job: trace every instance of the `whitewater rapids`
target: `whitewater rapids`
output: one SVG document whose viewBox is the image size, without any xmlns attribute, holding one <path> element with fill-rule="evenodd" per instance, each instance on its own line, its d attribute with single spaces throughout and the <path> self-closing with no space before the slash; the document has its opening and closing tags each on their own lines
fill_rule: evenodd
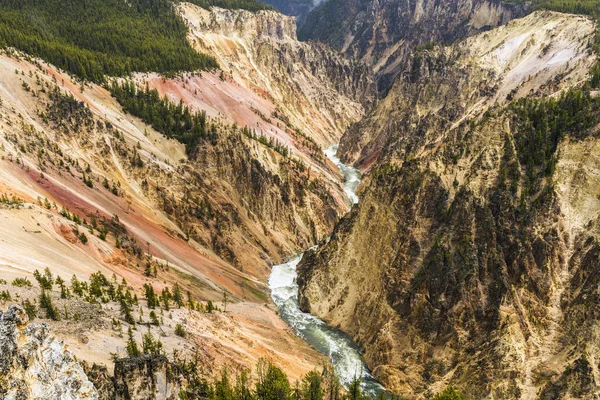
<svg viewBox="0 0 600 400">
<path fill-rule="evenodd" d="M 278 307 L 281 318 L 290 325 L 295 333 L 316 349 L 331 359 L 336 375 L 343 386 L 347 388 L 357 377 L 361 377 L 361 384 L 363 391 L 375 396 L 384 391 L 383 387 L 372 377 L 363 361 L 357 348 L 351 340 L 342 332 L 329 326 L 323 321 L 311 314 L 302 312 L 299 307 L 297 277 L 296 267 L 303 257 L 302 253 L 287 262 L 273 267 L 268 283 L 271 291 L 272 299 Z M 359 170 L 342 163 L 336 155 L 338 145 L 334 145 L 325 151 L 326 156 L 339 168 L 344 177 L 343 188 L 351 204 L 357 204 L 359 199 L 355 192 L 361 177 Z"/>
</svg>

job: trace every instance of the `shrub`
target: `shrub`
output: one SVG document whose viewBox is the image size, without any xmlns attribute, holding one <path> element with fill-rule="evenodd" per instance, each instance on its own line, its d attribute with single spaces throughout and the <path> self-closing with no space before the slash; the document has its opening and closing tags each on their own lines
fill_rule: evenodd
<svg viewBox="0 0 600 400">
<path fill-rule="evenodd" d="M 31 288 L 32 287 L 32 283 L 26 278 L 16 278 L 11 282 L 12 286 L 19 287 Z"/>
<path fill-rule="evenodd" d="M 178 336 L 182 337 L 186 337 L 186 333 L 185 329 L 182 325 L 178 323 L 175 328 L 175 334 Z"/>
</svg>

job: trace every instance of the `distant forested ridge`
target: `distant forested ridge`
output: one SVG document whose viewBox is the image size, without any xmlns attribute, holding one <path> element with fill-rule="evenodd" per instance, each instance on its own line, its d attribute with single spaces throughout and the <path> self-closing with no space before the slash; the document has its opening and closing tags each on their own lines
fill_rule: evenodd
<svg viewBox="0 0 600 400">
<path fill-rule="evenodd" d="M 533 9 L 546 9 L 566 13 L 590 15 L 594 17 L 600 15 L 600 0 L 535 0 L 531 1 L 521 0 L 505 0 L 502 2 L 510 4 L 530 3 Z"/>
<path fill-rule="evenodd" d="M 276 10 L 271 5 L 265 4 L 256 0 L 186 0 L 187 2 L 192 3 L 204 8 L 208 8 L 214 6 L 227 9 L 242 9 L 254 12 L 264 10 Z"/>
<path fill-rule="evenodd" d="M 163 73 L 182 71 L 214 69 L 219 66 L 214 58 L 194 51 L 186 39 L 186 27 L 183 21 L 177 16 L 172 3 L 167 0 L 1 0 L 0 4 L 0 45 L 13 47 L 43 59 L 83 79 L 98 82 L 104 81 L 106 75 L 123 76 L 135 71 L 144 72 L 153 71 Z"/>
</svg>

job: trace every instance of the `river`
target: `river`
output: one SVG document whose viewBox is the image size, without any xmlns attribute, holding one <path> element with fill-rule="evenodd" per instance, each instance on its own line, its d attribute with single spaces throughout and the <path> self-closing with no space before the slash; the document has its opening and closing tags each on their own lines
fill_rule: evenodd
<svg viewBox="0 0 600 400">
<path fill-rule="evenodd" d="M 356 345 L 342 332 L 329 326 L 323 321 L 311 314 L 302 312 L 299 307 L 297 277 L 296 267 L 302 258 L 302 253 L 287 262 L 273 267 L 268 283 L 275 303 L 278 307 L 282 319 L 290 325 L 295 333 L 320 352 L 328 356 L 331 360 L 336 374 L 342 385 L 347 388 L 356 377 L 360 376 L 362 389 L 371 395 L 375 396 L 384 391 L 383 387 L 372 377 L 362 359 Z M 360 180 L 360 172 L 354 168 L 343 164 L 336 156 L 337 144 L 325 150 L 326 156 L 339 168 L 344 177 L 343 189 L 352 205 L 358 203 L 359 199 L 355 192 Z"/>
</svg>

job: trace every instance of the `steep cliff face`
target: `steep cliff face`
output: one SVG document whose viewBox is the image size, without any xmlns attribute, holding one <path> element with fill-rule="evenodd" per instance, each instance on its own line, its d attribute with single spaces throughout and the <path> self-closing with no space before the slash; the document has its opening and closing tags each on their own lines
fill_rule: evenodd
<svg viewBox="0 0 600 400">
<path fill-rule="evenodd" d="M 365 358 L 376 376 L 395 391 L 418 398 L 449 384 L 460 387 L 470 398 L 593 398 L 599 383 L 596 378 L 598 349 L 593 338 L 598 327 L 593 294 L 597 236 L 596 158 L 584 155 L 598 144 L 595 98 L 577 90 L 550 100 L 548 96 L 582 81 L 595 59 L 587 49 L 595 28 L 587 18 L 540 12 L 450 47 L 416 53 L 385 99 L 361 127 L 374 127 L 362 142 L 352 144 L 351 134 L 343 138 L 345 157 L 371 167 L 359 204 L 339 224 L 328 243 L 307 254 L 299 267 L 302 306 L 352 335 L 365 350 Z"/>
<path fill-rule="evenodd" d="M 295 19 L 270 11 L 252 13 L 241 10 L 227 10 L 216 8 L 207 10 L 183 2 L 178 9 L 190 27 L 190 39 L 197 50 L 215 56 L 226 73 L 243 86 L 259 92 L 275 104 L 276 114 L 283 114 L 291 125 L 309 135 L 321 145 L 334 143 L 349 124 L 357 121 L 364 115 L 365 109 L 373 103 L 375 94 L 370 69 L 360 62 L 348 60 L 336 51 L 323 44 L 315 43 L 302 43 L 297 40 Z"/>
<path fill-rule="evenodd" d="M 46 324 L 28 324 L 28 316 L 20 306 L 11 306 L 5 313 L 0 312 L 0 396 L 4 399 L 16 399 L 20 400 L 37 399 L 91 399 L 97 399 L 98 395 L 93 385 L 88 379 L 83 369 L 70 352 L 65 349 L 64 345 L 51 335 Z"/>
<path fill-rule="evenodd" d="M 503 24 L 516 17 L 524 15 L 524 7 L 497 0 L 414 0 L 404 1 L 334 0 L 325 2 L 311 12 L 300 27 L 299 35 L 302 40 L 318 40 L 326 42 L 346 53 L 372 65 L 378 77 L 378 83 L 380 91 L 386 91 L 391 85 L 395 76 L 400 72 L 413 47 L 431 42 L 450 43 L 456 40 Z"/>
</svg>

